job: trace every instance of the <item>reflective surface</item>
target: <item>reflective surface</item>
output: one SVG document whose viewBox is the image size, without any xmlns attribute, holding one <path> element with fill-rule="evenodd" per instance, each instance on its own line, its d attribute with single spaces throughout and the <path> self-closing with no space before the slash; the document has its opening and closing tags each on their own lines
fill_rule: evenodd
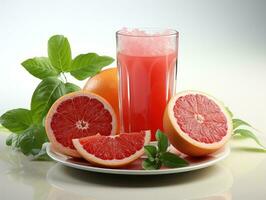
<svg viewBox="0 0 266 200">
<path fill-rule="evenodd" d="M 9 148 L 3 145 L 7 133 L 0 133 L 0 186 L 1 200 L 20 199 L 50 200 L 59 199 L 84 199 L 88 200 L 103 199 L 151 199 L 191 199 L 211 200 L 250 199 L 265 199 L 266 170 L 266 152 L 261 150 L 250 140 L 236 139 L 232 139 L 231 144 L 232 151 L 228 158 L 217 165 L 197 171 L 171 175 L 149 176 L 143 176 L 141 177 L 135 176 L 112 175 L 93 173 L 65 167 L 55 162 L 33 162 L 19 153 L 15 152 L 11 152 Z"/>
<path fill-rule="evenodd" d="M 116 169 L 96 167 L 90 164 L 86 160 L 74 158 L 63 155 L 52 150 L 51 145 L 52 144 L 48 144 L 46 148 L 47 154 L 54 160 L 63 165 L 82 170 L 86 170 L 86 171 L 102 173 L 109 174 L 132 175 L 154 175 L 171 174 L 187 172 L 201 169 L 206 168 L 224 160 L 230 153 L 230 148 L 228 144 L 223 148 L 216 152 L 210 155 L 203 158 L 196 159 L 187 157 L 186 155 L 183 155 L 175 150 L 174 147 L 170 146 L 169 151 L 174 152 L 182 157 L 188 161 L 189 165 L 184 167 L 176 168 L 172 168 L 156 170 L 142 170 L 142 163 L 145 158 L 145 155 L 139 159 L 136 160 L 126 167 L 121 169 Z"/>
</svg>

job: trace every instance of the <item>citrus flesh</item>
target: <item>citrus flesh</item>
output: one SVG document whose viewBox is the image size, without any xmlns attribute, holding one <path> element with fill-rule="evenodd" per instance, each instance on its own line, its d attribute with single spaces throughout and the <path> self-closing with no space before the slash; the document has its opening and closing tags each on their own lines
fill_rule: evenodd
<svg viewBox="0 0 266 200">
<path fill-rule="evenodd" d="M 118 135 L 114 136 L 104 136 L 99 134 L 78 139 L 73 139 L 73 143 L 75 147 L 82 157 L 91 163 L 96 165 L 108 167 L 121 167 L 127 165 L 140 157 L 144 152 L 144 146 L 150 142 L 150 131 L 140 131 L 142 132 L 126 133 L 122 133 Z"/>
<path fill-rule="evenodd" d="M 47 114 L 45 126 L 48 137 L 54 149 L 64 154 L 76 157 L 80 157 L 79 153 L 75 150 L 71 139 L 84 137 L 94 135 L 98 133 L 105 135 L 110 135 L 115 134 L 116 130 L 116 117 L 114 112 L 110 104 L 106 100 L 99 96 L 95 94 L 82 91 L 72 93 L 68 94 L 58 99 L 52 106 Z"/>
<path fill-rule="evenodd" d="M 225 144 L 230 138 L 232 130 L 232 119 L 223 105 L 219 101 L 207 94 L 197 91 L 185 91 L 177 94 L 170 100 L 165 110 L 164 117 L 164 130 L 173 146 L 180 151 L 191 156 L 203 156 L 216 151 L 225 145 Z"/>
<path fill-rule="evenodd" d="M 95 93 L 107 100 L 113 108 L 116 114 L 118 122 L 118 129 L 119 127 L 119 111 L 118 92 L 118 73 L 117 68 L 110 68 L 104 70 L 92 77 L 88 79 L 83 89 L 83 90 Z"/>
</svg>

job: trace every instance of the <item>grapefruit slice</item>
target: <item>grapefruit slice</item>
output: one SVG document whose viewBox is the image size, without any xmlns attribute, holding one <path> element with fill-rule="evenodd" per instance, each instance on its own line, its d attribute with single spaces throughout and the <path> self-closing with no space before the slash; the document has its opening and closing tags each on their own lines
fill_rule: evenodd
<svg viewBox="0 0 266 200">
<path fill-rule="evenodd" d="M 114 111 L 109 103 L 104 99 L 96 94 L 83 91 L 79 91 L 65 95 L 60 98 L 53 104 L 48 113 L 46 117 L 45 127 L 46 129 L 47 135 L 54 149 L 59 152 L 63 154 L 75 157 L 80 157 L 79 153 L 77 152 L 72 143 L 72 139 L 84 137 L 94 135 L 98 133 L 105 135 L 111 135 L 115 134 L 117 125 L 116 118 Z"/>
<path fill-rule="evenodd" d="M 229 114 L 223 105 L 223 104 L 214 98 L 204 93 L 197 91 L 185 91 L 177 94 L 171 98 L 165 110 L 163 122 L 164 131 L 167 135 L 171 143 L 175 148 L 184 153 L 191 156 L 203 156 L 214 152 L 221 148 L 230 138 L 232 130 L 232 120 Z"/>
<path fill-rule="evenodd" d="M 144 146 L 150 142 L 150 131 L 140 131 L 142 132 L 126 133 L 122 133 L 118 135 L 112 136 L 105 136 L 98 134 L 96 135 L 78 139 L 73 139 L 73 143 L 75 147 L 82 157 L 91 163 L 96 165 L 114 168 L 121 167 L 127 165 L 140 157 L 144 152 Z"/>
</svg>

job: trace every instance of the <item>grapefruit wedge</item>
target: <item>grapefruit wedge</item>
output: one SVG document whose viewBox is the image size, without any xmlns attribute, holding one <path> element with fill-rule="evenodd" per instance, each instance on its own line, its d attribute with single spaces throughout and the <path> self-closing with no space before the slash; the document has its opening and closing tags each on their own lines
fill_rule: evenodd
<svg viewBox="0 0 266 200">
<path fill-rule="evenodd" d="M 81 157 L 77 151 L 73 146 L 72 139 L 84 137 L 94 135 L 98 133 L 104 135 L 112 135 L 116 133 L 116 129 L 117 125 L 115 113 L 110 104 L 104 99 L 96 94 L 83 91 L 79 91 L 77 92 L 73 92 L 61 97 L 53 104 L 48 113 L 46 117 L 45 127 L 47 135 L 51 143 L 53 148 L 57 151 L 63 154 L 75 157 Z"/>
<path fill-rule="evenodd" d="M 202 92 L 196 91 L 185 91 L 177 94 L 171 98 L 165 110 L 163 124 L 164 131 L 167 135 L 171 143 L 175 148 L 184 153 L 191 156 L 203 156 L 214 152 L 224 146 L 231 136 L 232 128 L 232 120 L 229 114 L 223 105 L 223 104 L 213 97 Z"/>
<path fill-rule="evenodd" d="M 82 157 L 91 163 L 97 165 L 107 167 L 116 168 L 121 167 L 127 165 L 140 157 L 144 152 L 144 146 L 150 142 L 150 131 L 140 131 L 142 132 L 126 133 L 122 133 L 118 135 L 112 136 L 105 136 L 98 134 L 94 136 L 90 136 L 83 138 L 77 139 L 73 139 L 73 143 L 75 147 Z"/>
</svg>

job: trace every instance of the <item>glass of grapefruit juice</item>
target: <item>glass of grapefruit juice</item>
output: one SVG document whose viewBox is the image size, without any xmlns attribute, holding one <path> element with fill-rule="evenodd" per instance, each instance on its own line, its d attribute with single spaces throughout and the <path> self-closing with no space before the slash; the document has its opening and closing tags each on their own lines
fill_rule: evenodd
<svg viewBox="0 0 266 200">
<path fill-rule="evenodd" d="M 151 130 L 151 136 L 152 140 L 155 140 L 155 133 L 157 129 L 163 129 L 163 116 L 165 107 L 175 91 L 175 87 L 177 67 L 178 37 L 178 32 L 174 30 L 142 29 L 122 29 L 116 33 L 117 49 L 117 59 L 119 75 L 119 98 L 120 120 L 120 130 L 123 132 L 131 132 L 145 130 Z"/>
</svg>

